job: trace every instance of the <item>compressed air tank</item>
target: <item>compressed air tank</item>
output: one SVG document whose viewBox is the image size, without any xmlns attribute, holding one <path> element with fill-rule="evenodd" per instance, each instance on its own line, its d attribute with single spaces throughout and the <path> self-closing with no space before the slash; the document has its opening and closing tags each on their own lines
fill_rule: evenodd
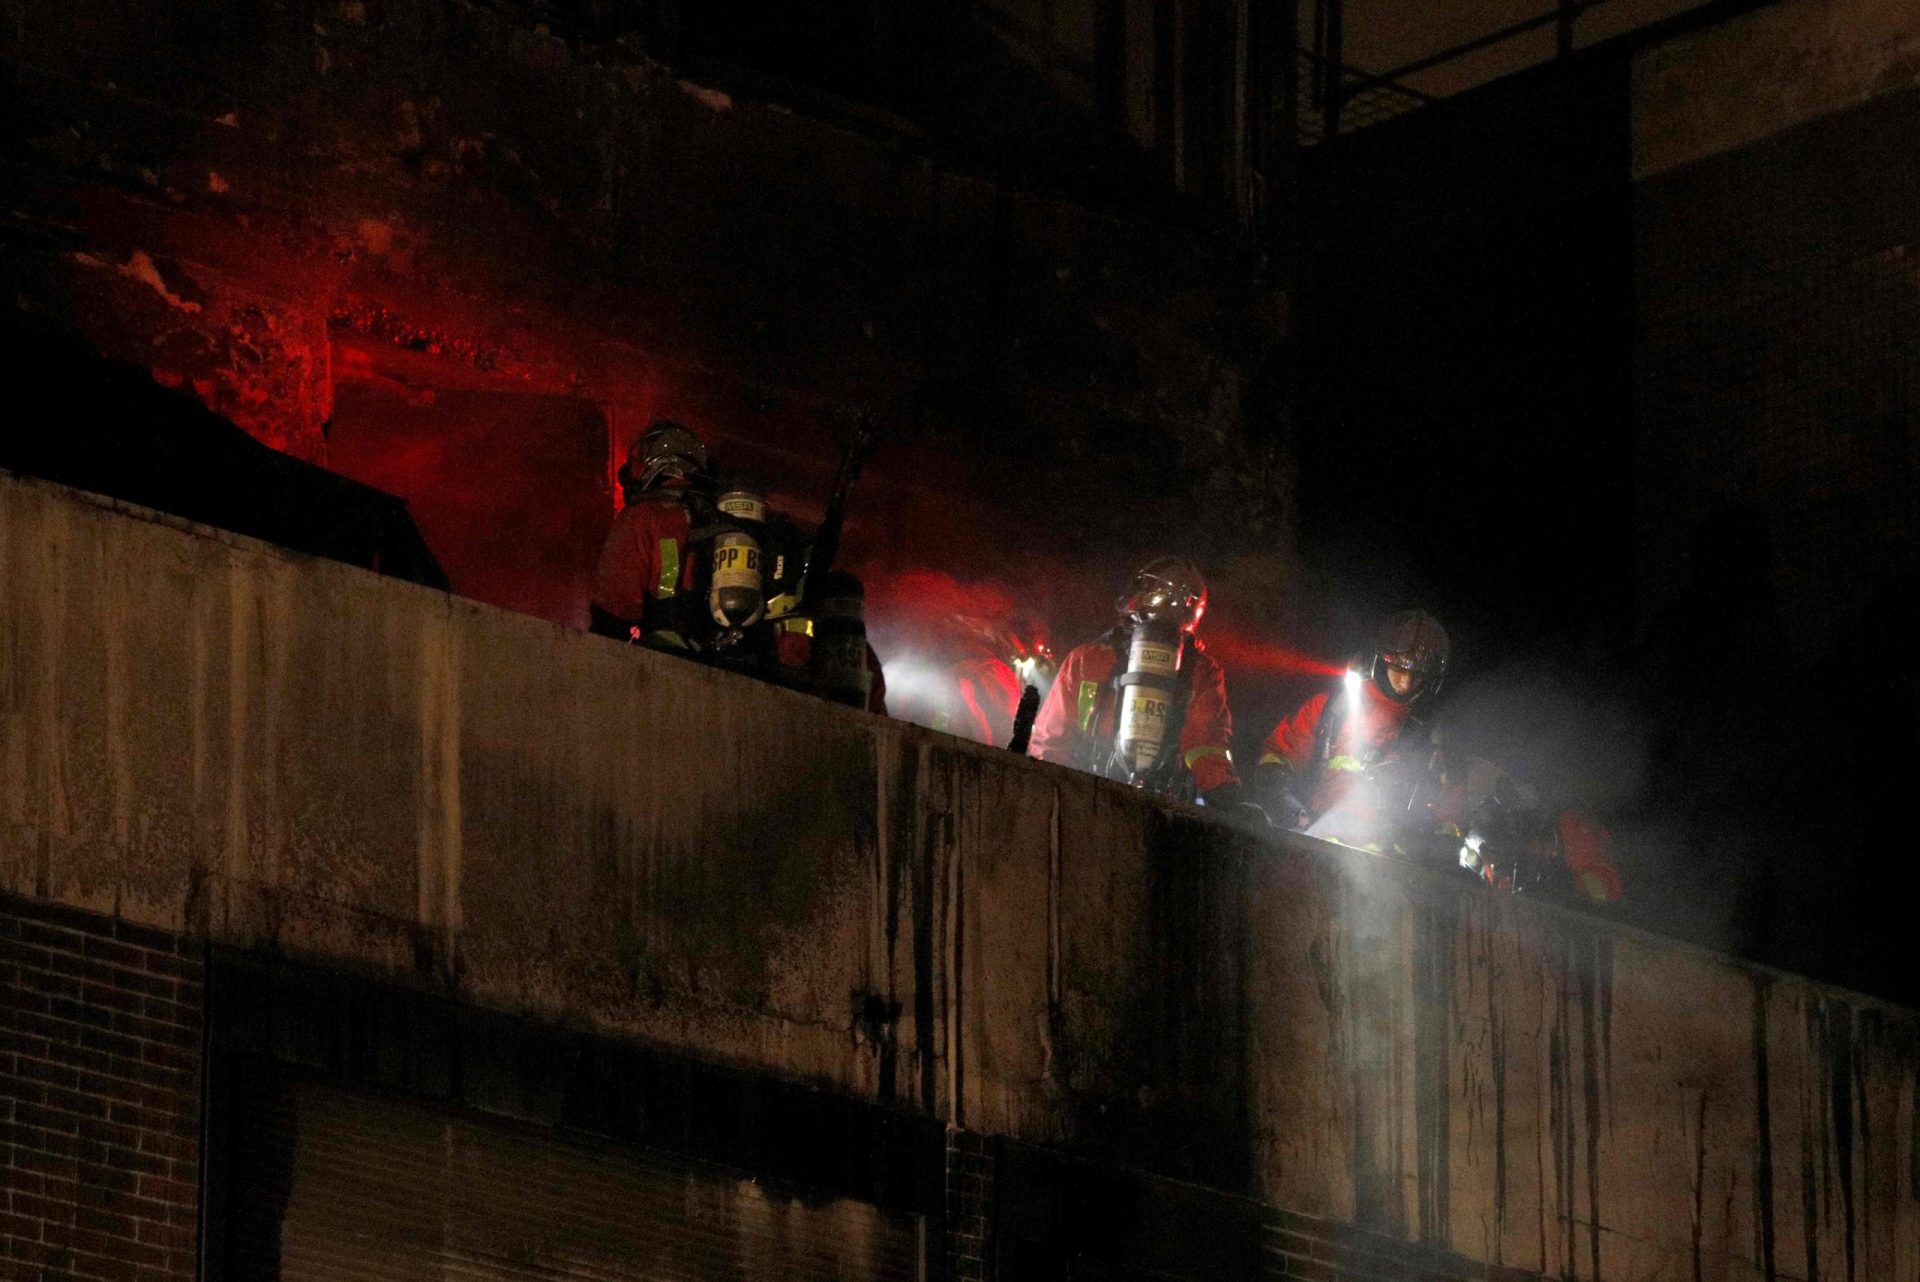
<svg viewBox="0 0 1920 1282">
<path fill-rule="evenodd" d="M 1166 748 L 1176 695 L 1183 639 L 1178 623 L 1171 621 L 1137 621 L 1134 626 L 1129 644 L 1126 670 L 1119 680 L 1120 694 L 1115 743 L 1116 774 L 1135 783 L 1156 765 Z"/>
<path fill-rule="evenodd" d="M 759 621 L 764 612 L 766 601 L 760 533 L 766 518 L 766 502 L 757 485 L 738 478 L 722 488 L 715 505 L 724 525 L 712 543 L 712 568 L 709 592 L 709 611 L 714 623 L 724 629 L 744 629 Z"/>
<path fill-rule="evenodd" d="M 864 620 L 864 591 L 860 578 L 838 570 L 822 576 L 817 599 L 809 609 L 815 626 L 810 655 L 815 692 L 833 701 L 866 709 L 872 688 L 872 672 L 868 664 L 868 643 Z"/>
</svg>

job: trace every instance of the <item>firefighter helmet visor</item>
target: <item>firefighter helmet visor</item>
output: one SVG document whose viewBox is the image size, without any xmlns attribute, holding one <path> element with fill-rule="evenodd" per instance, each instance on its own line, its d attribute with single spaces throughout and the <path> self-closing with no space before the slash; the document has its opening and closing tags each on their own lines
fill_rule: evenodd
<svg viewBox="0 0 1920 1282">
<path fill-rule="evenodd" d="M 1375 650 L 1372 675 L 1379 692 L 1395 702 L 1409 703 L 1436 692 L 1445 676 L 1450 653 L 1450 641 L 1444 629 L 1435 618 L 1419 610 L 1409 610 L 1394 616 L 1383 630 Z"/>
<path fill-rule="evenodd" d="M 1195 632 L 1207 605 L 1207 589 L 1204 578 L 1193 564 L 1177 557 L 1160 557 L 1150 562 L 1136 574 L 1130 594 L 1119 602 L 1119 612 L 1139 622 L 1176 622 L 1183 632 Z"/>
<path fill-rule="evenodd" d="M 707 478 L 708 458 L 704 442 L 688 428 L 670 420 L 659 420 L 646 429 L 630 446 L 627 459 L 627 470 L 637 488 L 642 492 L 668 480 L 677 480 L 687 484 Z"/>
</svg>

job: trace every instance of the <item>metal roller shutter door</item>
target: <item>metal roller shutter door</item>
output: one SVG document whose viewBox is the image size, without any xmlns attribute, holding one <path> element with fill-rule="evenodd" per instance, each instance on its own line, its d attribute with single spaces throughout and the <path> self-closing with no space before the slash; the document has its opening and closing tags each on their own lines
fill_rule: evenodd
<svg viewBox="0 0 1920 1282">
<path fill-rule="evenodd" d="M 256 1069 L 236 1096 L 226 1177 L 226 1278 L 294 1282 L 446 1282 L 573 1279 L 614 1282 L 914 1282 L 921 1277 L 922 1225 L 919 1217 L 844 1199 L 800 1198 L 719 1169 L 633 1149 L 593 1146 L 514 1126 Z"/>
</svg>

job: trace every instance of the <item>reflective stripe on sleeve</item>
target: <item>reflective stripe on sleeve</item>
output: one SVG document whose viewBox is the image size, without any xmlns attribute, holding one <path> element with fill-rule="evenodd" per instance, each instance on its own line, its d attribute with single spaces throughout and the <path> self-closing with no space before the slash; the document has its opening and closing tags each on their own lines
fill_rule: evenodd
<svg viewBox="0 0 1920 1282">
<path fill-rule="evenodd" d="M 680 549 L 677 539 L 669 537 L 658 540 L 660 570 L 656 594 L 663 599 L 676 595 L 680 579 Z"/>
<path fill-rule="evenodd" d="M 1576 880 L 1583 894 L 1590 900 L 1597 903 L 1611 903 L 1616 901 L 1619 897 L 1616 891 L 1599 875 L 1591 871 L 1584 871 L 1576 875 Z"/>
<path fill-rule="evenodd" d="M 1286 758 L 1279 753 L 1265 752 L 1258 760 L 1257 765 L 1263 766 L 1267 765 L 1286 764 Z"/>
<path fill-rule="evenodd" d="M 1217 745 L 1202 745 L 1187 751 L 1184 756 L 1185 765 L 1190 769 L 1199 761 L 1208 757 L 1217 756 L 1223 758 L 1231 765 L 1231 754 L 1229 750 Z"/>
<path fill-rule="evenodd" d="M 1096 709 L 1099 687 L 1097 682 L 1083 681 L 1078 685 L 1077 698 L 1077 718 L 1080 730 L 1084 732 L 1090 732 Z"/>
<path fill-rule="evenodd" d="M 1327 769 L 1344 772 L 1356 772 L 1364 769 L 1363 764 L 1357 756 L 1343 754 L 1331 758 L 1327 763 Z"/>
</svg>

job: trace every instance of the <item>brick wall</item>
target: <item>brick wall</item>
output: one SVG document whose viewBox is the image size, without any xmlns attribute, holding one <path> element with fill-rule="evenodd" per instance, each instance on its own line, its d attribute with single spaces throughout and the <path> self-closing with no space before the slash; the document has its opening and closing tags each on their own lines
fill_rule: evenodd
<svg viewBox="0 0 1920 1282">
<path fill-rule="evenodd" d="M 1315 1282 L 1537 1282 L 1542 1275 L 1480 1263 L 1448 1251 L 1418 1245 L 1341 1224 L 1282 1211 L 1271 1211 L 1262 1229 L 1263 1278 Z"/>
<path fill-rule="evenodd" d="M 950 1282 L 981 1282 L 991 1276 L 991 1220 L 994 1191 L 994 1158 L 990 1139 L 949 1127 L 946 1146 L 945 1184 L 947 1277 Z"/>
<path fill-rule="evenodd" d="M 197 946 L 176 936 L 61 907 L 4 897 L 0 903 L 0 1110 L 5 1129 L 5 1159 L 0 1174 L 6 1197 L 0 1264 L 9 1278 L 103 1278 L 132 1281 L 195 1277 L 203 974 Z"/>
<path fill-rule="evenodd" d="M 195 1277 L 203 968 L 197 945 L 172 935 L 57 906 L 0 896 L 0 1100 L 6 1143 L 0 1272 L 8 1277 L 91 1278 L 134 1281 Z M 1158 1276 L 1249 1276 L 1249 1259 L 1235 1244 L 1258 1225 L 1259 1276 L 1308 1282 L 1522 1282 L 1536 1276 L 1325 1220 L 1254 1206 L 1228 1195 L 1109 1170 L 1096 1177 L 1102 1198 L 1137 1181 L 1120 1256 L 1145 1253 Z M 994 1229 L 999 1140 L 949 1128 L 944 1146 L 945 1276 L 955 1282 L 980 1282 L 996 1276 Z M 1118 1260 L 1103 1264 L 1080 1255 L 1088 1243 L 1060 1242 L 1073 1277 L 1146 1277 Z"/>
</svg>

